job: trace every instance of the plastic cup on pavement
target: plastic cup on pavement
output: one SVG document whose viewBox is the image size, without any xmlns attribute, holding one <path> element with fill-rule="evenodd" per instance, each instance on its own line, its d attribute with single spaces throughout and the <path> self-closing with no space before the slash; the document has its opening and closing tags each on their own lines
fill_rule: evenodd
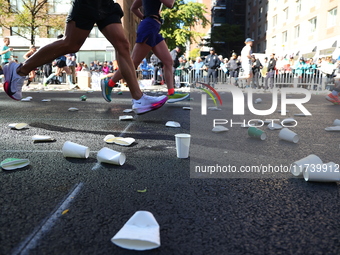
<svg viewBox="0 0 340 255">
<path fill-rule="evenodd" d="M 255 127 L 249 127 L 248 130 L 248 135 L 251 137 L 256 138 L 261 140 L 265 140 L 267 137 L 266 133 L 263 131 Z"/>
<path fill-rule="evenodd" d="M 111 242 L 118 246 L 126 249 L 143 251 L 141 250 L 148 250 L 158 248 L 160 245 L 160 238 L 159 225 L 153 215 L 153 214 L 147 211 L 137 211 L 111 239 Z"/>
<path fill-rule="evenodd" d="M 111 149 L 106 147 L 103 147 L 97 154 L 97 160 L 102 163 L 105 163 L 117 165 L 123 165 L 125 162 L 126 158 L 125 154 Z"/>
<path fill-rule="evenodd" d="M 189 134 L 176 134 L 175 137 L 176 145 L 177 157 L 180 158 L 188 158 L 189 156 L 189 151 L 191 135 Z"/>
<path fill-rule="evenodd" d="M 340 126 L 340 119 L 335 119 L 333 123 L 334 126 Z"/>
<path fill-rule="evenodd" d="M 316 168 L 323 164 L 322 160 L 317 156 L 313 154 L 311 154 L 306 157 L 294 162 L 291 166 L 291 168 L 290 170 L 293 175 L 297 177 L 303 176 L 302 175 L 306 168 Z"/>
<path fill-rule="evenodd" d="M 299 141 L 299 136 L 294 132 L 287 128 L 283 128 L 280 132 L 279 134 L 279 138 L 283 140 L 291 142 L 296 143 Z"/>
<path fill-rule="evenodd" d="M 305 181 L 326 182 L 335 182 L 340 181 L 340 177 L 339 164 L 335 164 L 334 162 L 330 162 L 328 163 L 319 165 L 314 167 L 310 167 L 306 168 L 303 174 Z"/>
<path fill-rule="evenodd" d="M 81 158 L 88 158 L 89 156 L 89 148 L 85 146 L 76 143 L 70 142 L 72 141 L 68 141 L 64 143 L 62 150 L 64 157 Z"/>
</svg>

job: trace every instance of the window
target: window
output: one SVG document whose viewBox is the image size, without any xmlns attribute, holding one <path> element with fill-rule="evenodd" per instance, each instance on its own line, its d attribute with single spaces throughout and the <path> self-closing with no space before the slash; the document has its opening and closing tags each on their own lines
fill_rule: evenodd
<svg viewBox="0 0 340 255">
<path fill-rule="evenodd" d="M 256 0 L 253 0 L 253 6 L 256 6 L 257 2 Z"/>
<path fill-rule="evenodd" d="M 328 27 L 331 27 L 336 25 L 337 13 L 337 8 L 334 8 L 328 12 L 328 19 L 327 23 Z"/>
<path fill-rule="evenodd" d="M 313 33 L 316 31 L 317 23 L 317 18 L 315 17 L 309 20 L 310 29 L 310 32 Z"/>
<path fill-rule="evenodd" d="M 93 28 L 90 33 L 89 36 L 89 38 L 104 38 L 104 36 L 100 31 L 98 28 L 99 27 L 93 27 Z"/>
<path fill-rule="evenodd" d="M 261 26 L 258 26 L 258 30 L 257 34 L 258 32 L 258 37 L 260 37 L 262 33 L 261 28 Z"/>
<path fill-rule="evenodd" d="M 70 7 L 70 0 L 51 0 L 49 1 L 50 7 L 49 13 L 58 14 L 66 14 L 68 11 Z"/>
<path fill-rule="evenodd" d="M 64 30 L 58 30 L 54 28 L 50 27 L 48 27 L 47 32 L 47 38 L 55 38 L 59 35 L 64 34 Z"/>
<path fill-rule="evenodd" d="M 260 7 L 259 10 L 258 14 L 259 18 L 259 20 L 262 16 L 263 11 L 263 7 Z"/>
<path fill-rule="evenodd" d="M 296 3 L 296 12 L 297 14 L 301 12 L 301 0 L 297 0 Z"/>
<path fill-rule="evenodd" d="M 277 15 L 273 16 L 273 26 L 274 28 L 277 24 Z"/>
<path fill-rule="evenodd" d="M 290 9 L 288 7 L 284 9 L 284 15 L 286 20 L 288 20 L 289 16 L 288 10 Z"/>
<path fill-rule="evenodd" d="M 272 46 L 275 47 L 276 47 L 276 36 L 272 37 Z"/>
<path fill-rule="evenodd" d="M 258 43 L 257 46 L 257 52 L 261 52 L 261 43 Z"/>
<path fill-rule="evenodd" d="M 298 25 L 294 27 L 294 39 L 296 39 L 300 37 L 300 25 Z"/>
<path fill-rule="evenodd" d="M 24 10 L 24 6 L 22 2 L 22 0 L 12 0 L 10 1 L 11 5 L 12 11 L 16 11 L 17 10 L 22 11 Z"/>
<path fill-rule="evenodd" d="M 282 42 L 283 44 L 287 43 L 288 39 L 287 41 L 288 38 L 287 33 L 287 31 L 283 31 L 285 32 L 282 32 Z"/>
</svg>

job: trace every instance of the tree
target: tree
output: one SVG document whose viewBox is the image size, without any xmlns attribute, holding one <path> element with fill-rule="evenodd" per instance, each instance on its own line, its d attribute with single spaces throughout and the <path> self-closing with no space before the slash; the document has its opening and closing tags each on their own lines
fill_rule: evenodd
<svg viewBox="0 0 340 255">
<path fill-rule="evenodd" d="M 162 36 L 166 39 L 167 44 L 170 49 L 175 48 L 175 45 L 184 46 L 189 39 L 190 42 L 195 41 L 200 37 L 205 35 L 197 32 L 192 29 L 195 25 L 199 24 L 205 27 L 210 23 L 203 14 L 207 13 L 205 5 L 200 3 L 188 2 L 186 3 L 182 0 L 176 0 L 173 8 L 171 9 L 166 8 L 161 13 L 164 20 L 164 24 L 162 25 L 161 32 Z"/>
<path fill-rule="evenodd" d="M 4 27 L 8 29 L 12 29 L 12 33 L 13 33 L 30 41 L 33 46 L 35 43 L 35 37 L 39 34 L 44 32 L 38 28 L 46 28 L 45 32 L 49 26 L 50 27 L 60 30 L 64 27 L 65 21 L 64 22 L 65 16 L 63 15 L 51 15 L 49 12 L 51 6 L 48 0 L 21 0 L 22 5 L 18 6 L 14 5 L 11 5 L 10 0 L 0 0 L 0 6 L 3 6 L 0 9 L 0 26 Z M 57 4 L 55 0 L 53 4 Z M 17 29 L 13 29 L 14 26 Z"/>
</svg>

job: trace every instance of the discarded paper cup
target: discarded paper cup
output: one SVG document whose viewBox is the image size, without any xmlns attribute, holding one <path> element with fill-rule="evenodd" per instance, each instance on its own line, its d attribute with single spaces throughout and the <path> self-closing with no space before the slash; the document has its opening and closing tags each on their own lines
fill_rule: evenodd
<svg viewBox="0 0 340 255">
<path fill-rule="evenodd" d="M 334 162 L 328 162 L 330 163 L 323 164 L 319 164 L 318 166 L 306 168 L 303 174 L 305 181 L 326 182 L 335 182 L 340 181 L 340 179 L 339 164 L 335 164 Z"/>
<path fill-rule="evenodd" d="M 0 163 L 1 168 L 5 170 L 12 170 L 25 167 L 26 166 L 30 164 L 30 161 L 27 159 L 9 158 L 8 158 L 4 160 Z"/>
<path fill-rule="evenodd" d="M 138 251 L 154 249 L 160 247 L 160 240 L 159 225 L 154 217 L 151 212 L 145 211 L 137 211 L 111 239 L 111 242 L 118 246 L 122 248 L 133 250 L 140 250 Z"/>
<path fill-rule="evenodd" d="M 280 132 L 279 134 L 279 138 L 283 140 L 291 142 L 296 143 L 299 141 L 299 136 L 294 132 L 287 128 L 283 128 Z"/>
<path fill-rule="evenodd" d="M 334 126 L 340 126 L 340 119 L 335 119 L 333 123 Z"/>
<path fill-rule="evenodd" d="M 126 157 L 124 153 L 118 152 L 113 150 L 106 147 L 105 147 L 98 151 L 97 158 L 98 161 L 104 163 L 112 164 L 117 165 L 122 165 L 125 163 Z"/>
<path fill-rule="evenodd" d="M 177 157 L 180 158 L 187 158 L 189 157 L 189 153 L 190 141 L 191 135 L 189 134 L 177 134 L 175 135 L 176 145 Z"/>
<path fill-rule="evenodd" d="M 306 157 L 294 162 L 291 166 L 290 170 L 293 175 L 297 177 L 303 176 L 302 175 L 306 168 L 313 167 L 319 167 L 317 166 L 323 164 L 322 160 L 317 156 L 313 154 L 310 154 L 310 155 Z"/>
<path fill-rule="evenodd" d="M 218 133 L 228 131 L 229 129 L 223 126 L 219 125 L 215 126 L 212 130 L 212 132 Z"/>
<path fill-rule="evenodd" d="M 256 138 L 261 140 L 265 140 L 267 136 L 265 132 L 255 127 L 249 127 L 248 130 L 248 135 L 251 137 Z"/>
<path fill-rule="evenodd" d="M 168 127 L 173 127 L 177 128 L 181 127 L 180 123 L 179 123 L 175 121 L 166 121 L 168 122 L 164 125 Z"/>
<path fill-rule="evenodd" d="M 258 104 L 262 102 L 262 99 L 261 98 L 257 98 L 255 101 L 255 104 Z"/>
<path fill-rule="evenodd" d="M 24 123 L 12 123 L 8 125 L 10 126 L 9 127 L 13 129 L 21 130 L 22 129 L 27 128 L 28 124 Z"/>
<path fill-rule="evenodd" d="M 68 141 L 64 143 L 62 150 L 64 157 L 81 158 L 88 158 L 89 156 L 89 148 L 85 146 L 76 143 L 70 142 L 72 141 Z"/>
<path fill-rule="evenodd" d="M 275 123 L 269 123 L 267 127 L 271 130 L 276 130 L 284 128 L 279 124 Z"/>
</svg>

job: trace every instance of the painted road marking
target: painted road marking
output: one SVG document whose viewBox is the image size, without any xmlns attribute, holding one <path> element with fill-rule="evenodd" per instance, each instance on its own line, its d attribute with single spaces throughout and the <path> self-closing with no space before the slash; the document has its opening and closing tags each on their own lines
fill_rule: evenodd
<svg viewBox="0 0 340 255">
<path fill-rule="evenodd" d="M 48 218 L 47 218 L 37 227 L 35 229 L 25 240 L 25 241 L 20 244 L 18 248 L 11 254 L 14 255 L 24 255 L 29 254 L 29 251 L 35 248 L 37 245 L 40 239 L 42 239 L 46 233 L 50 231 L 57 221 L 60 216 L 61 216 L 63 211 L 69 208 L 70 204 L 74 200 L 75 196 L 79 193 L 83 185 L 83 183 L 77 183 L 72 189 L 69 193 L 69 194 L 60 204 Z"/>
</svg>

